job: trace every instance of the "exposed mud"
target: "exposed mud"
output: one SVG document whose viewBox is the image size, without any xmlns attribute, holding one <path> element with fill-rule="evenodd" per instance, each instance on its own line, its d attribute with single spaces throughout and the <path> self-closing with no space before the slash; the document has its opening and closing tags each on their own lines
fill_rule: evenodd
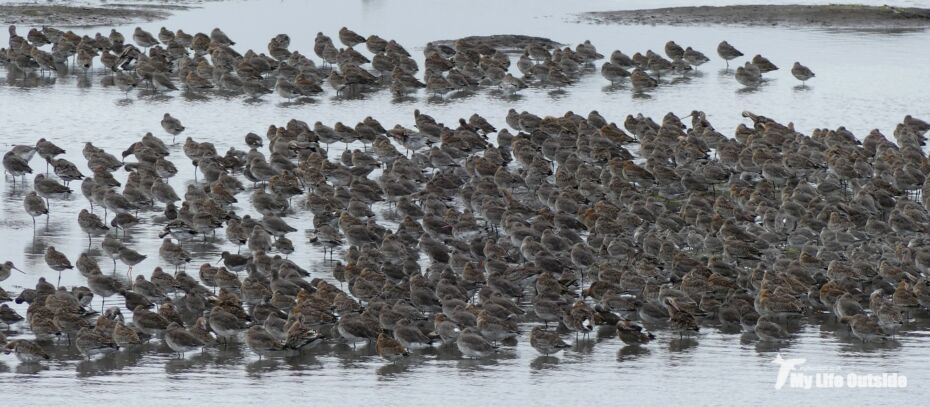
<svg viewBox="0 0 930 407">
<path fill-rule="evenodd" d="M 477 46 L 481 47 L 485 46 L 504 51 L 511 51 L 522 50 L 528 45 L 534 43 L 540 43 L 550 48 L 558 47 L 562 44 L 548 38 L 523 35 L 504 34 L 504 35 L 471 36 L 453 40 L 447 40 L 433 41 L 434 44 L 452 46 L 456 43 L 466 43 L 471 46 Z"/>
<path fill-rule="evenodd" d="M 607 24 L 702 25 L 710 24 L 756 26 L 781 26 L 885 30 L 918 29 L 930 26 L 930 9 L 883 6 L 848 5 L 832 4 L 834 5 L 755 5 L 678 7 L 653 9 L 592 12 L 580 14 L 582 21 Z"/>
<path fill-rule="evenodd" d="M 0 21 L 4 24 L 39 25 L 53 25 L 59 27 L 76 27 L 109 26 L 120 25 L 140 21 L 151 21 L 166 18 L 171 14 L 171 10 L 185 10 L 188 6 L 165 4 L 152 5 L 128 4 L 111 4 L 104 6 L 76 6 L 60 4 L 7 4 L 0 6 Z"/>
</svg>

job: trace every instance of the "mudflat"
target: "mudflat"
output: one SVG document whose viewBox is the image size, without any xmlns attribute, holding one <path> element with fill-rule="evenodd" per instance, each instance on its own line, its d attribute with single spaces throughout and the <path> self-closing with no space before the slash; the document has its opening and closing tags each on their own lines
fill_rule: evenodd
<svg viewBox="0 0 930 407">
<path fill-rule="evenodd" d="M 549 48 L 559 47 L 560 43 L 547 38 L 523 35 L 504 34 L 502 35 L 471 36 L 453 40 L 445 40 L 433 41 L 434 44 L 452 46 L 456 43 L 468 44 L 470 46 L 488 47 L 505 51 L 523 50 L 528 44 L 541 44 Z"/>
<path fill-rule="evenodd" d="M 632 10 L 589 12 L 580 14 L 581 21 L 608 24 L 702 25 L 710 24 L 756 26 L 786 26 L 871 29 L 903 29 L 924 28 L 930 25 L 930 9 L 880 6 L 830 4 L 832 5 L 748 5 L 680 7 Z"/>
<path fill-rule="evenodd" d="M 43 25 L 52 25 L 64 27 L 113 26 L 138 21 L 150 21 L 169 17 L 171 10 L 185 9 L 189 7 L 178 5 L 134 5 L 113 4 L 99 7 L 93 6 L 75 6 L 59 4 L 9 4 L 0 6 L 0 20 L 4 24 Z"/>
</svg>

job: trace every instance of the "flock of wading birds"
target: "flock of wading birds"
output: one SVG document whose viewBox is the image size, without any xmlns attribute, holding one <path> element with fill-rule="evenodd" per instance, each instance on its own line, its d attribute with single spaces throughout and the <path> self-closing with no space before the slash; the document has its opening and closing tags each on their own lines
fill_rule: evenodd
<svg viewBox="0 0 930 407">
<path fill-rule="evenodd" d="M 547 356 L 568 347 L 563 334 L 586 335 L 599 326 L 610 326 L 627 345 L 644 345 L 655 338 L 644 326 L 690 336 L 709 324 L 725 332 L 750 332 L 765 342 L 790 342 L 789 321 L 833 314 L 861 342 L 891 341 L 914 318 L 926 318 L 930 299 L 930 214 L 927 210 L 930 166 L 922 149 L 930 124 L 908 116 L 894 130 L 895 143 L 875 129 L 861 141 L 845 128 L 815 130 L 809 137 L 769 118 L 745 112 L 752 125 L 740 125 L 731 139 L 716 131 L 701 111 L 690 114 L 690 127 L 670 113 L 658 123 L 647 117 L 627 115 L 622 129 L 596 112 L 547 117 L 511 110 L 500 131 L 477 114 L 451 128 L 416 110 L 413 127 L 385 127 L 369 116 L 353 127 L 292 120 L 282 127 L 272 125 L 264 138 L 250 132 L 245 138 L 246 152 L 233 147 L 221 156 L 213 144 L 186 139 L 182 150 L 202 177 L 181 198 L 165 180 L 178 173 L 167 145 L 149 132 L 122 153 L 125 162 L 87 142 L 83 150 L 90 176 L 59 156 L 65 152 L 47 139 L 15 147 L 3 156 L 4 169 L 15 180 L 33 172 L 29 161 L 37 153 L 56 176 L 37 174 L 22 204 L 32 218 L 49 214 L 49 203 L 74 192 L 62 182 L 79 181 L 89 206 L 78 215 L 78 227 L 114 261 L 114 273 L 102 273 L 96 259 L 84 252 L 73 262 L 51 246 L 44 256 L 49 269 L 61 273 L 75 268 L 86 278 L 87 286 L 57 287 L 43 277 L 14 298 L 29 304 L 24 318 L 6 304 L 0 305 L 0 319 L 9 329 L 22 322 L 36 340 L 0 337 L 6 351 L 29 363 L 49 357 L 44 347 L 72 344 L 86 357 L 132 347 L 157 337 L 179 355 L 240 338 L 259 355 L 291 353 L 324 341 L 374 342 L 379 354 L 392 362 L 422 347 L 450 345 L 469 358 L 485 358 L 512 344 L 530 322 L 529 344 Z M 313 216 L 312 242 L 344 257 L 331 270 L 340 287 L 286 259 L 295 249 L 285 217 Z M 125 245 L 117 232 L 159 212 L 166 220 L 158 254 L 164 267 L 132 278 L 132 267 L 148 257 Z M 200 264 L 196 276 L 184 271 L 192 256 L 184 246 L 224 228 L 227 241 L 248 250 L 222 253 L 222 265 Z M 385 201 L 399 221 L 394 231 L 379 223 L 371 205 Z M 184 131 L 180 122 L 166 113 L 161 125 L 171 136 Z M 326 154 L 333 143 L 364 144 L 331 158 Z M 132 322 L 105 300 L 121 295 Z M 236 214 L 236 208 L 249 202 L 261 218 Z M 0 282 L 19 269 L 8 261 L 0 269 Z M 128 280 L 116 272 L 117 260 L 127 266 Z M 91 308 L 94 296 L 100 296 L 100 313 Z M 0 291 L 0 301 L 15 300 Z"/>
<path fill-rule="evenodd" d="M 894 143 L 876 129 L 860 140 L 847 129 L 817 129 L 807 136 L 767 117 L 744 112 L 753 124 L 739 126 L 731 139 L 716 130 L 701 111 L 682 119 L 670 113 L 657 122 L 645 116 L 627 116 L 621 127 L 596 112 L 547 117 L 511 110 L 501 130 L 475 114 L 451 127 L 415 110 L 413 127 L 386 127 L 370 116 L 353 126 L 292 120 L 282 127 L 271 125 L 265 137 L 247 133 L 243 150 L 232 147 L 222 156 L 213 144 L 187 138 L 182 149 L 201 177 L 180 197 L 166 180 L 178 174 L 168 145 L 150 132 L 122 152 L 122 160 L 88 142 L 83 149 L 88 174 L 61 156 L 65 151 L 43 137 L 34 145 L 16 145 L 2 159 L 10 183 L 33 173 L 30 162 L 37 153 L 46 163 L 46 174 L 36 174 L 22 207 L 33 218 L 48 215 L 51 202 L 73 193 L 68 183 L 78 181 L 89 206 L 78 215 L 77 224 L 107 257 L 128 267 L 126 275 L 102 272 L 97 260 L 86 252 L 72 261 L 50 246 L 44 260 L 59 276 L 55 286 L 43 277 L 15 297 L 0 290 L 0 300 L 29 304 L 24 316 L 2 303 L 0 319 L 7 327 L 2 348 L 26 363 L 48 358 L 47 346 L 74 346 L 87 357 L 136 346 L 157 337 L 180 355 L 242 338 L 257 355 L 288 354 L 327 341 L 374 342 L 378 354 L 393 362 L 422 347 L 449 345 L 468 358 L 487 358 L 521 337 L 521 328 L 530 322 L 529 344 L 545 355 L 568 347 L 564 334 L 587 335 L 599 326 L 610 326 L 624 343 L 638 347 L 656 338 L 646 327 L 682 336 L 712 325 L 726 332 L 748 332 L 765 342 L 791 341 L 790 322 L 827 314 L 848 325 L 850 334 L 863 342 L 890 341 L 914 318 L 926 318 L 930 300 L 930 215 L 927 211 L 930 165 L 922 149 L 930 123 L 908 116 L 894 129 Z M 194 66 L 178 33 L 160 32 L 169 52 L 138 30 L 133 40 L 150 48 L 148 56 L 124 44 L 116 66 L 134 68 L 119 75 L 160 83 L 168 70 L 208 81 L 199 71 L 220 66 L 264 77 L 275 61 L 276 90 L 291 83 L 281 73 L 311 61 L 287 49 L 287 36 L 274 37 L 269 52 L 282 58 L 253 55 L 236 59 L 219 29 L 197 42 Z M 344 257 L 331 270 L 337 286 L 286 258 L 296 249 L 286 218 L 308 216 L 313 215 L 312 243 Z M 427 83 L 446 82 L 472 65 L 492 69 L 498 52 L 437 47 L 427 56 Z M 121 240 L 145 216 L 164 225 L 158 256 L 165 268 L 132 277 L 132 268 L 147 258 Z M 222 265 L 200 264 L 195 275 L 187 273 L 192 240 L 214 238 L 218 228 L 240 251 L 222 253 Z M 394 83 L 405 76 L 402 47 L 341 31 L 340 40 L 348 46 L 364 42 L 394 63 Z M 594 48 L 584 43 L 576 50 L 560 50 L 532 63 L 550 79 Z M 33 45 L 54 31 L 47 29 L 11 39 L 11 60 L 19 66 L 46 56 Z M 340 66 L 329 75 L 356 86 L 351 47 L 335 53 L 330 40 L 318 40 L 328 63 Z M 372 205 L 385 202 L 398 222 L 393 230 L 379 223 Z M 85 37 L 73 42 L 64 32 L 54 46 L 79 53 L 90 51 Z M 75 268 L 86 278 L 87 286 L 61 287 L 60 273 Z M 186 130 L 178 119 L 166 113 L 161 126 L 173 138 Z M 0 266 L 0 282 L 18 270 L 11 261 Z M 120 295 L 131 318 L 105 300 Z M 247 201 L 262 218 L 235 213 Z M 328 158 L 330 144 L 346 143 L 343 154 Z M 27 328 L 34 340 L 18 338 L 17 324 Z M 173 60 L 170 51 L 180 46 L 185 55 Z M 91 308 L 95 296 L 100 296 L 100 311 Z"/>
<path fill-rule="evenodd" d="M 422 88 L 435 97 L 493 87 L 511 95 L 530 86 L 562 88 L 573 84 L 584 74 L 595 70 L 594 63 L 604 58 L 588 40 L 573 49 L 527 41 L 515 64 L 521 78 L 511 74 L 511 59 L 507 54 L 480 41 L 464 39 L 454 42 L 452 46 L 430 43 L 425 46 L 422 80 L 415 77 L 421 66 L 402 45 L 375 35 L 364 37 L 344 27 L 338 32 L 338 39 L 344 47 L 338 49 L 330 37 L 320 33 L 315 37 L 313 51 L 324 63 L 320 66 L 298 51 L 289 51 L 290 37 L 283 33 L 269 40 L 267 54 L 249 50 L 242 54 L 231 47 L 236 44 L 221 29 L 190 35 L 181 30 L 174 32 L 162 27 L 156 36 L 136 26 L 130 43 L 115 29 L 108 35 L 83 36 L 49 27 L 33 28 L 22 38 L 11 24 L 9 28 L 9 48 L 0 48 L 0 63 L 13 68 L 25 77 L 36 71 L 66 74 L 69 62 L 85 72 L 93 68 L 96 58 L 109 74 L 103 81 L 127 92 L 139 86 L 153 90 L 178 90 L 178 82 L 191 92 L 213 88 L 254 98 L 273 92 L 289 100 L 320 95 L 326 82 L 338 92 L 357 94 L 388 88 L 395 97 L 404 97 Z M 629 83 L 635 92 L 645 92 L 659 86 L 663 74 L 685 75 L 710 60 L 702 52 L 668 41 L 664 47 L 666 58 L 650 50 L 629 56 L 618 50 L 611 53 L 609 60 L 601 65 L 601 75 L 615 86 Z M 763 82 L 762 74 L 780 69 L 762 55 L 757 55 L 735 70 L 735 79 L 745 87 L 754 88 Z M 717 48 L 717 54 L 728 63 L 744 54 L 724 40 Z M 815 76 L 810 69 L 795 61 L 790 73 L 803 82 Z M 361 43 L 370 51 L 370 58 L 353 48 Z M 50 44 L 50 51 L 42 50 Z"/>
</svg>

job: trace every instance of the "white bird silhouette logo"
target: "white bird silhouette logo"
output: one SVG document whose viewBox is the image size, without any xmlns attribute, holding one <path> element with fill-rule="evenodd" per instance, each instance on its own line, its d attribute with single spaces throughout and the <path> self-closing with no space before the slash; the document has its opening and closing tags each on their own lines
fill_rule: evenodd
<svg viewBox="0 0 930 407">
<path fill-rule="evenodd" d="M 790 372 L 794 370 L 798 366 L 805 363 L 807 359 L 801 358 L 787 359 L 783 359 L 779 352 L 772 363 L 780 366 L 779 369 L 775 385 L 775 389 L 781 389 L 787 381 Z"/>
</svg>

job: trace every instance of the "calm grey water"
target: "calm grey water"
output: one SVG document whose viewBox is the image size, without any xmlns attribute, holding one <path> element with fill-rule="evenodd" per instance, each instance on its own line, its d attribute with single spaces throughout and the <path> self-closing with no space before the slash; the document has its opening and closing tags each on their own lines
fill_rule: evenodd
<svg viewBox="0 0 930 407">
<path fill-rule="evenodd" d="M 253 104 L 236 97 L 186 95 L 178 92 L 155 95 L 129 93 L 101 85 L 101 74 L 66 76 L 49 83 L 21 82 L 0 69 L 0 150 L 46 137 L 69 151 L 65 157 L 85 168 L 80 149 L 87 140 L 116 154 L 147 131 L 164 136 L 158 121 L 168 111 L 188 126 L 184 136 L 215 143 L 220 151 L 242 144 L 242 138 L 249 130 L 262 135 L 269 124 L 283 125 L 288 120 L 355 123 L 370 114 L 386 125 L 412 126 L 415 107 L 449 124 L 477 112 L 501 128 L 509 107 L 542 115 L 596 110 L 618 123 L 627 114 L 660 115 L 704 110 L 715 127 L 726 133 L 741 122 L 740 111 L 748 110 L 795 124 L 800 131 L 844 125 L 860 136 L 877 127 L 888 135 L 905 114 L 930 118 L 928 71 L 930 32 L 888 33 L 773 28 L 612 26 L 577 23 L 574 12 L 677 5 L 686 1 L 467 1 L 253 1 L 204 2 L 167 20 L 139 25 L 155 33 L 161 25 L 194 33 L 220 27 L 244 49 L 265 50 L 268 38 L 283 31 L 292 38 L 291 48 L 309 55 L 317 30 L 334 37 L 341 26 L 399 41 L 420 60 L 425 42 L 478 34 L 516 33 L 545 36 L 572 45 L 589 38 L 601 52 L 660 50 L 669 38 L 703 51 L 713 59 L 688 81 L 661 87 L 644 98 L 633 97 L 629 90 L 610 90 L 600 75 L 589 75 L 562 94 L 534 88 L 506 100 L 483 91 L 469 97 L 436 102 L 420 94 L 415 100 L 396 104 L 385 91 L 357 100 L 336 99 L 331 89 L 308 104 L 288 104 L 273 94 Z M 658 340 L 642 348 L 625 347 L 608 333 L 581 340 L 556 358 L 540 358 L 525 338 L 493 359 L 464 361 L 443 350 L 418 354 L 404 364 L 387 364 L 369 348 L 328 345 L 297 357 L 260 360 L 242 345 L 172 361 L 168 350 L 154 343 L 139 351 L 86 361 L 65 345 L 54 347 L 55 358 L 39 370 L 0 355 L 0 394 L 6 406 L 42 403 L 147 405 L 182 398 L 194 405 L 226 404 L 237 401 L 366 405 L 530 403 L 548 405 L 591 403 L 632 404 L 687 403 L 702 405 L 813 403 L 822 405 L 859 404 L 925 399 L 930 376 L 930 332 L 925 321 L 917 321 L 894 345 L 863 347 L 831 322 L 814 320 L 796 328 L 796 338 L 780 348 L 765 347 L 750 339 L 706 328 L 696 337 L 680 340 L 660 331 Z M 23 188 L 6 180 L 0 184 L 0 259 L 13 261 L 29 274 L 16 274 L 2 284 L 10 293 L 32 285 L 39 276 L 58 277 L 43 262 L 44 251 L 51 244 L 74 260 L 88 245 L 76 224 L 77 212 L 88 205 L 83 197 L 53 202 L 50 219 L 33 230 L 31 220 L 22 209 Z M 806 358 L 810 373 L 817 370 L 840 373 L 896 373 L 908 376 L 906 389 L 774 390 L 777 368 L 772 362 L 779 351 L 786 358 Z M 725 38 L 749 56 L 760 52 L 781 67 L 758 91 L 743 92 L 714 53 L 716 44 Z M 289 236 L 299 247 L 291 257 L 317 277 L 332 278 L 318 248 L 308 245 L 302 231 L 312 227 L 310 219 L 300 214 L 285 219 L 301 231 Z M 149 218 L 132 230 L 126 244 L 150 256 L 135 270 L 148 274 L 158 263 L 159 225 Z M 223 239 L 189 246 L 197 263 L 217 260 L 219 251 L 236 248 Z M 193 179 L 193 168 L 176 145 L 171 156 L 182 171 L 171 183 L 181 193 Z M 796 59 L 818 73 L 804 90 L 787 70 Z M 77 272 L 62 275 L 62 285 L 84 284 Z M 109 31 L 109 26 L 77 32 Z M 927 6 L 921 1 L 895 4 Z M 116 28 L 128 34 L 134 25 Z M 247 204 L 236 211 L 248 213 Z"/>
</svg>

